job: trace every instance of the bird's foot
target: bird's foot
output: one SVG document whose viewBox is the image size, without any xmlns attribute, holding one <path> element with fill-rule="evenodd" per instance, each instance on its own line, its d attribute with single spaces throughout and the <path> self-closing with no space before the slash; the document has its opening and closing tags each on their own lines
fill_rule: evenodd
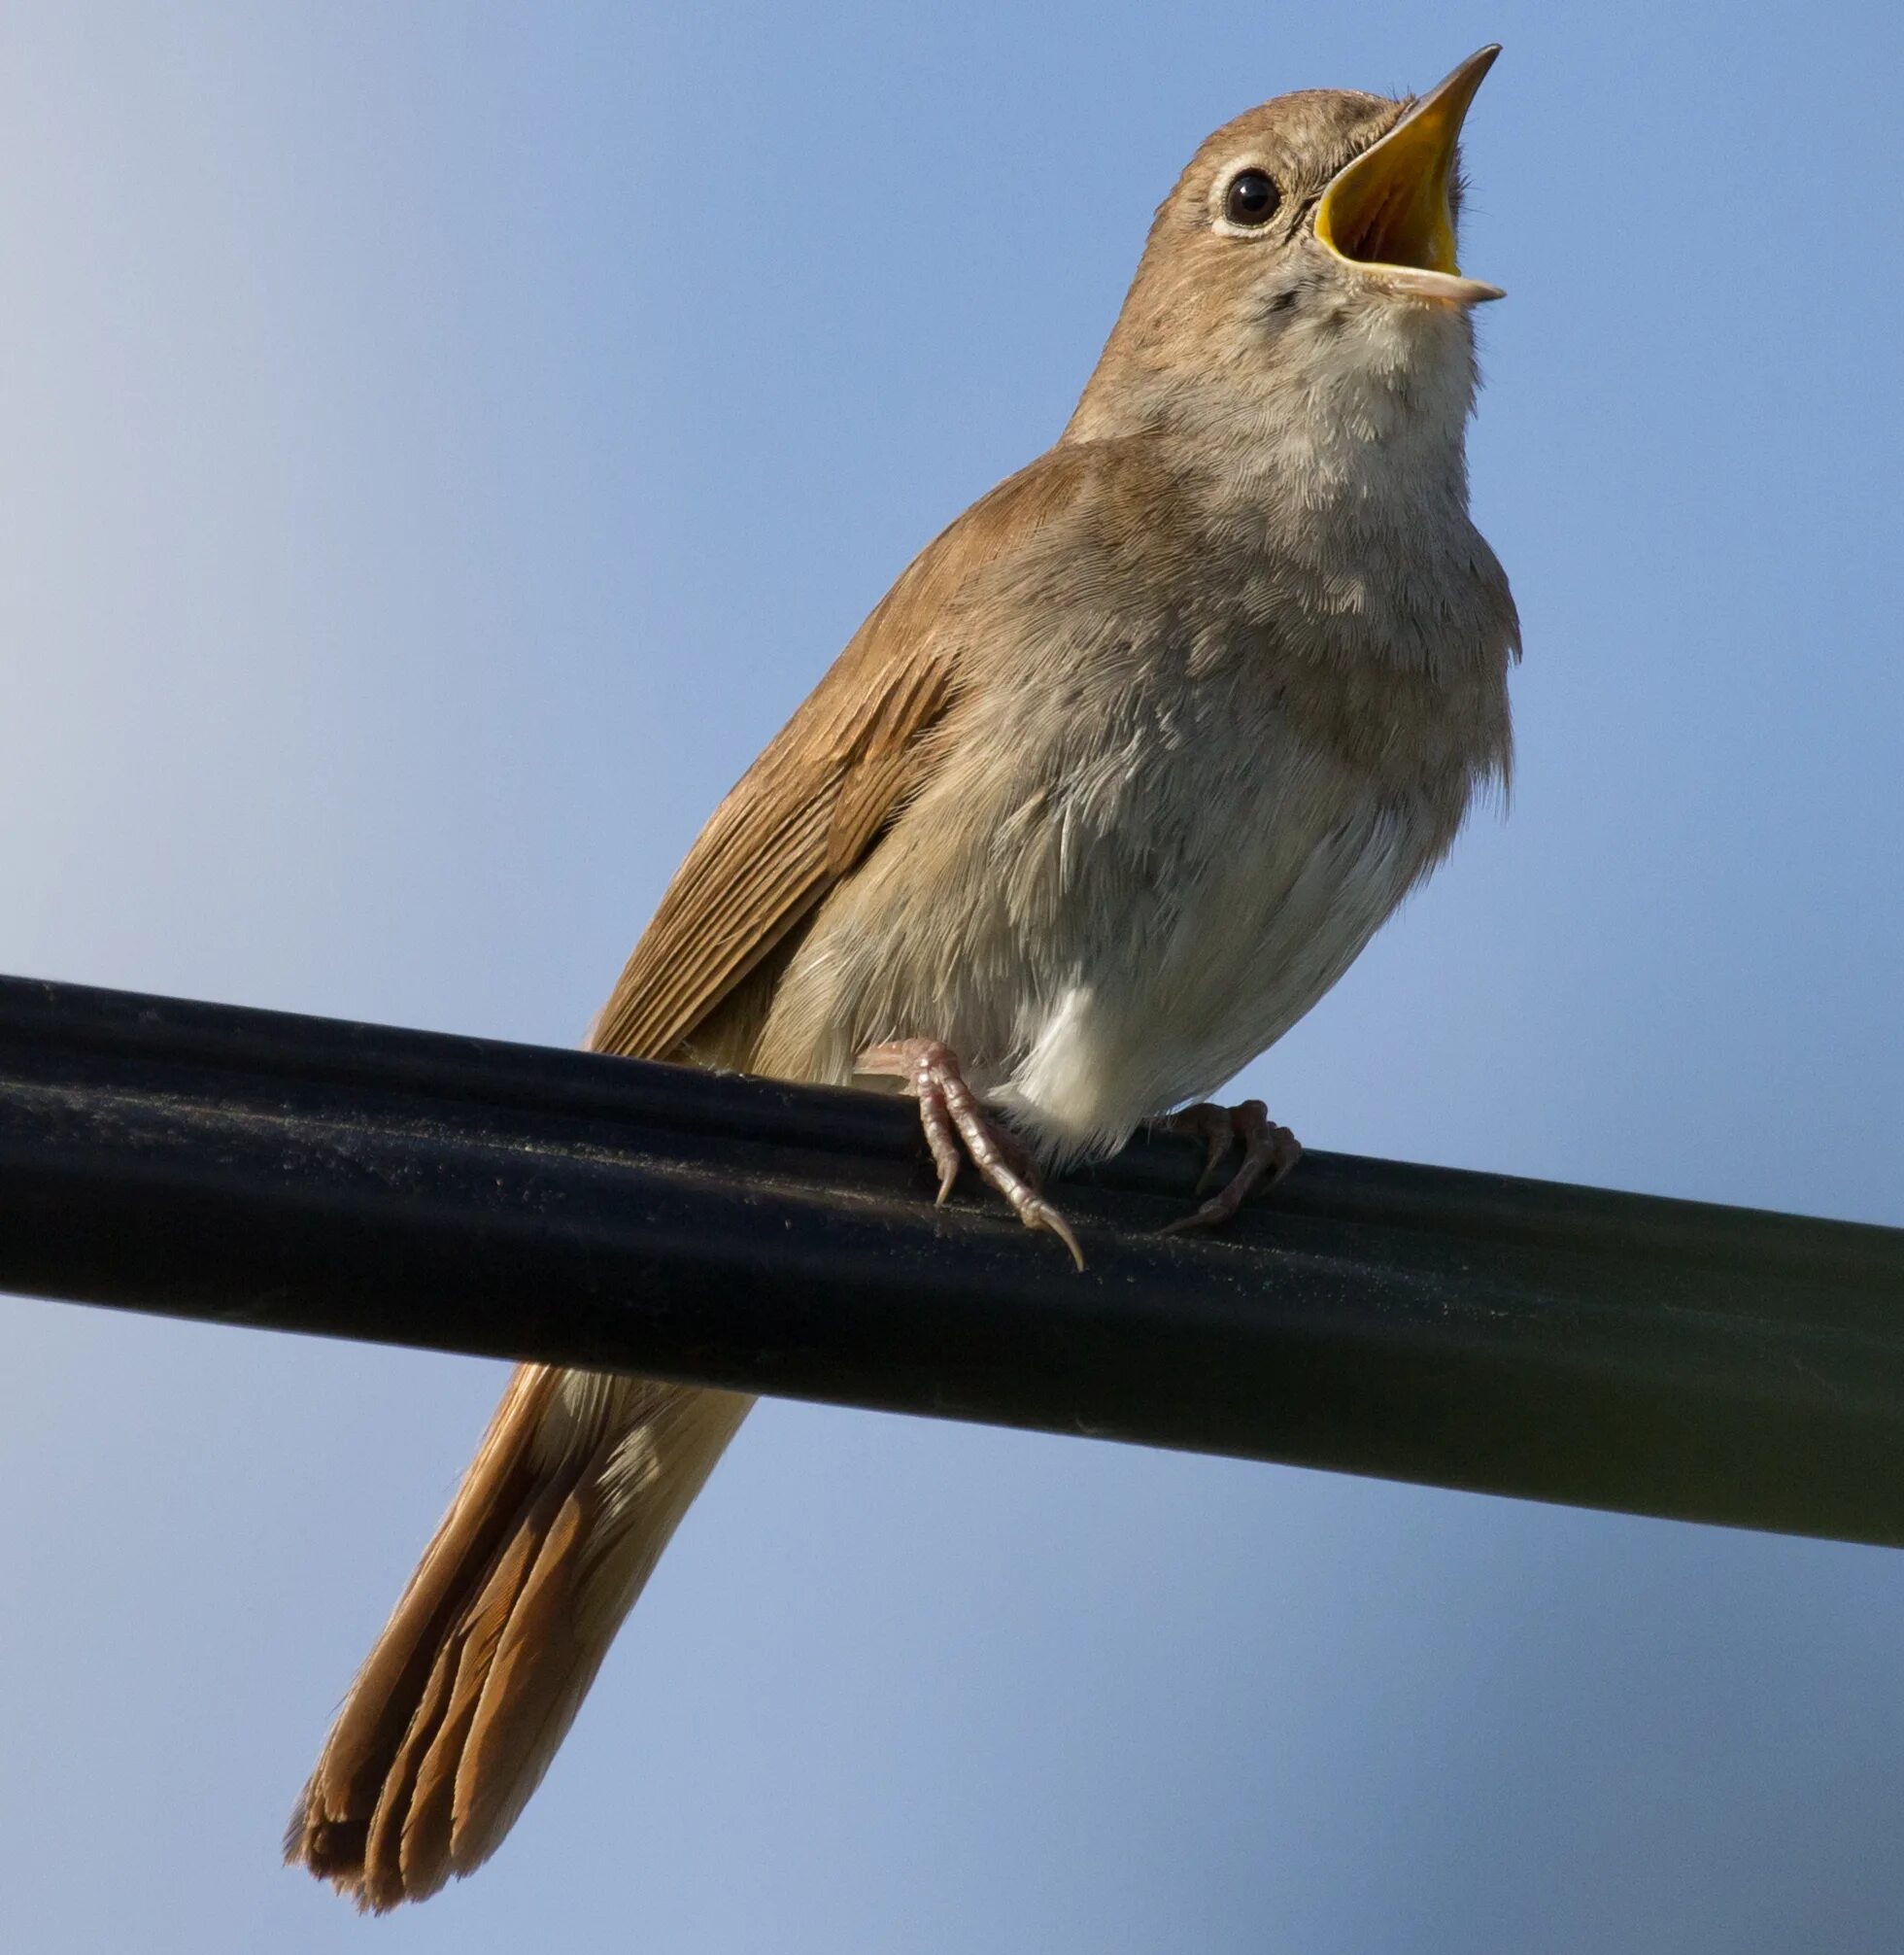
<svg viewBox="0 0 1904 1955">
<path fill-rule="evenodd" d="M 1299 1161 L 1303 1150 L 1292 1131 L 1270 1120 L 1263 1101 L 1251 1100 L 1231 1108 L 1204 1102 L 1181 1110 L 1156 1123 L 1164 1129 L 1205 1139 L 1207 1149 L 1206 1167 L 1195 1191 L 1201 1194 L 1214 1183 L 1236 1143 L 1242 1143 L 1242 1160 L 1226 1183 L 1191 1214 L 1158 1231 L 1167 1235 L 1218 1227 L 1234 1217 L 1246 1197 L 1259 1186 L 1269 1187 L 1285 1176 Z"/>
<path fill-rule="evenodd" d="M 1047 1230 L 1062 1240 L 1080 1271 L 1085 1261 L 1073 1231 L 1062 1213 L 1044 1198 L 1036 1162 L 1022 1141 L 984 1109 L 965 1080 L 957 1057 L 944 1044 L 931 1039 L 910 1039 L 870 1047 L 857 1058 L 854 1071 L 863 1075 L 899 1078 L 918 1101 L 924 1136 L 940 1178 L 935 1202 L 945 1203 L 968 1157 L 987 1183 L 999 1192 L 1025 1225 Z"/>
</svg>

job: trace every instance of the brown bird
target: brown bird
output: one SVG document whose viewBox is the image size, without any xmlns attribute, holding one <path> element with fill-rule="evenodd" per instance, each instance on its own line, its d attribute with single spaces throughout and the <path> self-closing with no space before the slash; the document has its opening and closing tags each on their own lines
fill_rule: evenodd
<svg viewBox="0 0 1904 1955">
<path fill-rule="evenodd" d="M 715 812 L 667 891 L 592 1035 L 597 1049 L 821 1082 L 888 1076 L 914 1091 L 945 1186 L 968 1156 L 1026 1222 L 1074 1240 L 1039 1188 L 1040 1169 L 1115 1150 L 1139 1123 L 1202 1100 L 1306 1013 L 1449 847 L 1476 794 L 1510 772 L 1507 670 L 1518 635 L 1506 576 L 1468 517 L 1464 432 L 1476 387 L 1470 307 L 1500 292 L 1456 271 L 1457 135 L 1492 47 L 1416 102 L 1319 90 L 1271 100 L 1211 135 L 1162 205 L 1111 337 L 1057 445 L 977 502 L 914 560 L 801 707 Z M 290 1823 L 286 1852 L 373 1910 L 426 1896 L 493 1853 L 539 1780 L 654 1562 L 751 1405 L 742 1394 L 530 1365 L 518 1370 L 455 1501 L 343 1705 Z M 1217 1158 L 1243 1142 L 1231 1183 L 1190 1219 L 1215 1222 L 1294 1157 L 1294 1142 L 1251 1106 L 1189 1111 Z"/>
</svg>

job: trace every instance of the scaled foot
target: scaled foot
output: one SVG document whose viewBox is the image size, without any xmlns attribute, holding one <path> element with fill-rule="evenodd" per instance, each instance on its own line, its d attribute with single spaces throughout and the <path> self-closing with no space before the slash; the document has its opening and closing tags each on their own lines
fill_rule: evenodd
<svg viewBox="0 0 1904 1955">
<path fill-rule="evenodd" d="M 1201 1194 L 1213 1183 L 1233 1147 L 1241 1142 L 1242 1160 L 1226 1183 L 1191 1214 L 1160 1230 L 1163 1234 L 1184 1233 L 1220 1226 L 1234 1217 L 1246 1197 L 1257 1187 L 1274 1185 L 1297 1164 L 1304 1150 L 1291 1130 L 1269 1120 L 1265 1102 L 1253 1100 L 1229 1108 L 1204 1102 L 1178 1111 L 1156 1123 L 1162 1128 L 1205 1139 L 1207 1149 L 1206 1167 L 1195 1190 Z"/>
<path fill-rule="evenodd" d="M 1043 1197 L 1037 1164 L 1022 1142 L 984 1109 L 964 1079 L 957 1056 L 943 1044 L 932 1039 L 913 1039 L 874 1046 L 860 1054 L 854 1070 L 863 1075 L 899 1078 L 918 1100 L 923 1132 L 940 1177 L 936 1200 L 941 1205 L 950 1194 L 968 1157 L 987 1183 L 1000 1193 L 1026 1226 L 1049 1230 L 1065 1244 L 1080 1271 L 1085 1263 L 1075 1235 L 1063 1215 Z"/>
</svg>

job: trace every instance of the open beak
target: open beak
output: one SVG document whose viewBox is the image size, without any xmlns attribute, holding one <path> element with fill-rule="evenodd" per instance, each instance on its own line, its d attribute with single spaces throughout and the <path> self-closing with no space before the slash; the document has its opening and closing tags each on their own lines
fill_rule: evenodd
<svg viewBox="0 0 1904 1955">
<path fill-rule="evenodd" d="M 1479 51 L 1411 108 L 1393 128 L 1332 180 L 1318 205 L 1313 228 L 1319 241 L 1336 256 L 1377 277 L 1389 288 L 1421 298 L 1464 305 L 1505 296 L 1503 289 L 1460 276 L 1457 269 L 1450 194 L 1458 139 L 1469 106 L 1501 49 L 1493 44 Z"/>
</svg>

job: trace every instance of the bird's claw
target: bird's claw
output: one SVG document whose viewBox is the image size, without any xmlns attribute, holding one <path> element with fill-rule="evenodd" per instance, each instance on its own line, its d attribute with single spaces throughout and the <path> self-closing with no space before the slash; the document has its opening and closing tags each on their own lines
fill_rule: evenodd
<svg viewBox="0 0 1904 1955">
<path fill-rule="evenodd" d="M 969 1158 L 986 1183 L 1001 1194 L 1024 1225 L 1052 1232 L 1066 1246 L 1078 1269 L 1085 1267 L 1081 1249 L 1068 1219 L 1043 1196 L 1036 1161 L 1020 1138 L 987 1113 L 965 1080 L 957 1058 L 940 1041 L 915 1038 L 874 1046 L 862 1053 L 854 1065 L 858 1074 L 900 1078 L 918 1101 L 923 1133 L 939 1177 L 935 1203 L 943 1205 L 953 1190 L 965 1160 Z"/>
<path fill-rule="evenodd" d="M 1300 1160 L 1303 1149 L 1291 1130 L 1270 1120 L 1265 1103 L 1253 1099 L 1231 1109 L 1204 1102 L 1169 1115 L 1160 1126 L 1207 1140 L 1207 1161 L 1195 1191 L 1201 1195 L 1211 1185 L 1234 1146 L 1241 1140 L 1243 1149 L 1241 1162 L 1226 1183 L 1193 1212 L 1158 1231 L 1162 1234 L 1182 1234 L 1220 1226 L 1234 1217 L 1252 1190 L 1278 1183 Z"/>
</svg>

